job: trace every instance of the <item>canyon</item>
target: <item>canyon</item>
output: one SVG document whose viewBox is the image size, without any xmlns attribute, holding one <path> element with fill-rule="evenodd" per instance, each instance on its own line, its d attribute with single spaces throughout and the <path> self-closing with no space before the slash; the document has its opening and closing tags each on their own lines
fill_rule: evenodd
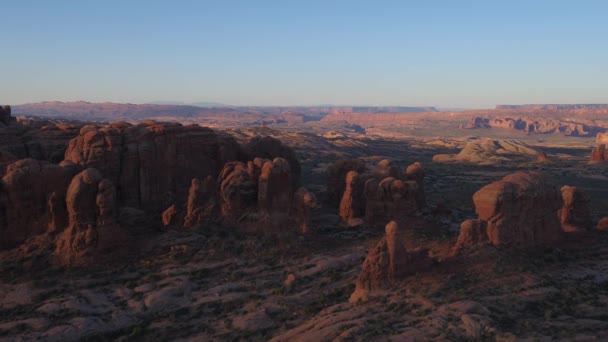
<svg viewBox="0 0 608 342">
<path fill-rule="evenodd" d="M 0 340 L 297 340 L 552 340 L 607 339 L 608 267 L 608 202 L 607 105 L 500 105 L 488 110 L 442 111 L 434 107 L 258 107 L 48 102 L 0 107 Z"/>
</svg>

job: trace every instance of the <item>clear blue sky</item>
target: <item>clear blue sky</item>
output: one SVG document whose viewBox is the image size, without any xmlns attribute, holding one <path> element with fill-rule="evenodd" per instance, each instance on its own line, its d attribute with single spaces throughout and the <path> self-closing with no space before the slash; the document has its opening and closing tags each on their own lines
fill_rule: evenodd
<svg viewBox="0 0 608 342">
<path fill-rule="evenodd" d="M 501 103 L 608 103 L 608 1 L 492 1 L 422 1 L 309 1 L 229 1 L 59 1 L 0 0 L 0 43 L 0 103 L 14 104 L 50 100 L 70 101 L 77 100 L 125 102 L 178 101 L 188 102 L 205 101 L 242 105 L 311 105 L 315 104 L 392 105 L 431 105 L 445 107 L 489 107 Z"/>
</svg>

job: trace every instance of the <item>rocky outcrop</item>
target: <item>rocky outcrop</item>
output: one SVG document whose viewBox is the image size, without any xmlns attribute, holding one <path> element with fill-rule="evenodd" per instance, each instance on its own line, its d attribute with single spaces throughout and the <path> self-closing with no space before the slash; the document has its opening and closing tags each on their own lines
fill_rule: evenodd
<svg viewBox="0 0 608 342">
<path fill-rule="evenodd" d="M 294 151 L 289 147 L 285 145 L 278 139 L 268 136 L 263 137 L 259 136 L 258 136 L 247 139 L 244 143 L 245 148 L 251 159 L 255 157 L 273 160 L 276 158 L 283 158 L 288 162 L 292 178 L 293 186 L 297 186 L 299 184 L 301 173 L 301 167 Z"/>
<path fill-rule="evenodd" d="M 407 180 L 416 182 L 418 186 L 417 195 L 417 203 L 419 208 L 422 208 L 426 206 L 426 198 L 424 188 L 424 182 L 425 172 L 422 163 L 416 162 L 407 167 L 405 174 Z"/>
<path fill-rule="evenodd" d="M 396 221 L 390 221 L 385 228 L 386 236 L 371 249 L 363 263 L 362 270 L 356 281 L 356 287 L 354 292 L 350 298 L 350 302 L 356 302 L 360 300 L 364 300 L 369 294 L 375 291 L 388 289 L 396 283 L 411 275 L 431 268 L 433 261 L 428 254 L 428 250 L 424 249 L 417 249 L 412 251 L 408 251 L 405 245 L 403 233 L 398 225 Z"/>
<path fill-rule="evenodd" d="M 599 131 L 605 130 L 603 127 L 591 126 L 585 123 L 579 122 L 574 122 L 570 120 L 547 119 L 539 117 L 532 118 L 520 117 L 516 118 L 510 117 L 496 117 L 492 118 L 474 117 L 465 125 L 461 125 L 461 128 L 469 129 L 482 128 L 499 128 L 517 130 L 527 134 L 552 134 L 556 133 L 568 136 L 593 136 Z"/>
<path fill-rule="evenodd" d="M 363 195 L 363 187 L 362 180 L 356 171 L 349 171 L 346 177 L 346 186 L 340 205 L 340 210 L 339 214 L 342 222 L 348 226 L 355 226 L 363 223 L 361 219 L 364 215 L 365 205 L 365 199 Z"/>
<path fill-rule="evenodd" d="M 262 167 L 261 173 L 258 179 L 258 207 L 261 212 L 271 215 L 276 214 L 287 214 L 290 210 L 291 202 L 295 191 L 292 187 L 294 183 L 294 175 L 291 171 L 289 162 L 283 158 L 275 158 L 274 160 L 265 162 Z"/>
<path fill-rule="evenodd" d="M 294 206 L 295 222 L 298 232 L 304 235 L 308 235 L 312 232 L 311 227 L 311 210 L 316 209 L 317 203 L 316 196 L 305 188 L 301 187 L 294 195 L 294 201 L 293 199 Z"/>
<path fill-rule="evenodd" d="M 58 165 L 32 159 L 23 159 L 9 165 L 6 174 L 2 179 L 2 186 L 0 202 L 0 248 L 14 247 L 29 238 L 48 231 L 56 231 L 65 228 L 64 223 L 67 222 L 65 203 L 66 190 L 73 175 L 77 172 L 77 168 L 68 162 Z"/>
<path fill-rule="evenodd" d="M 126 232 L 117 224 L 117 208 L 115 188 L 111 181 L 103 178 L 100 172 L 93 168 L 88 168 L 74 177 L 69 185 L 66 196 L 66 202 L 69 221 L 69 226 L 57 237 L 55 255 L 62 264 L 68 266 L 97 264 L 106 260 L 118 258 L 127 251 L 128 239 Z"/>
<path fill-rule="evenodd" d="M 217 219 L 219 211 L 219 206 L 217 202 L 217 184 L 214 178 L 208 176 L 202 181 L 196 178 L 192 179 L 187 201 L 184 222 L 184 227 L 192 227 L 202 223 L 210 219 Z M 168 220 L 170 224 L 172 220 Z"/>
<path fill-rule="evenodd" d="M 593 149 L 591 155 L 591 159 L 590 157 L 591 162 L 603 162 L 607 160 L 608 160 L 608 152 L 606 149 L 606 145 L 604 144 L 600 144 L 595 148 Z"/>
<path fill-rule="evenodd" d="M 258 179 L 251 175 L 260 172 L 260 166 L 254 165 L 251 161 L 247 164 L 240 162 L 230 162 L 225 165 L 219 177 L 219 193 L 221 204 L 221 214 L 223 218 L 233 222 L 238 222 L 242 216 L 248 212 L 257 210 L 257 204 L 258 192 L 257 194 Z"/>
<path fill-rule="evenodd" d="M 601 144 L 608 144 L 608 133 L 597 133 L 596 138 L 596 144 L 600 145 Z"/>
<path fill-rule="evenodd" d="M 172 205 L 162 213 L 162 222 L 164 227 L 166 228 L 179 227 L 183 226 L 183 220 L 184 222 L 183 214 L 181 214 L 176 205 Z"/>
<path fill-rule="evenodd" d="M 379 179 L 382 179 L 387 177 L 400 178 L 401 174 L 399 168 L 391 161 L 386 159 L 380 161 L 375 167 L 373 171 L 374 176 Z"/>
<path fill-rule="evenodd" d="M 464 148 L 457 154 L 441 154 L 433 156 L 433 162 L 448 163 L 469 163 L 481 165 L 494 165 L 508 162 L 519 161 L 531 161 L 534 157 L 538 155 L 538 151 L 529 146 L 524 142 L 517 140 L 502 140 L 480 139 L 473 141 L 467 142 Z"/>
<path fill-rule="evenodd" d="M 487 222 L 479 219 L 475 219 L 473 220 L 467 220 L 462 223 L 460 227 L 460 232 L 456 244 L 452 250 L 452 254 L 457 254 L 460 250 L 473 247 L 473 246 L 481 244 L 488 242 L 487 227 Z"/>
<path fill-rule="evenodd" d="M 478 218 L 478 223 L 471 222 L 466 224 L 465 227 L 472 227 L 461 231 L 459 239 L 465 245 L 465 241 L 479 241 L 484 239 L 478 238 L 485 225 L 488 241 L 494 245 L 527 246 L 542 244 L 550 244 L 562 238 L 563 234 L 557 213 L 562 208 L 562 195 L 560 189 L 550 181 L 549 177 L 537 172 L 526 172 L 522 171 L 507 175 L 501 180 L 485 186 L 474 194 L 473 200 Z"/>
<path fill-rule="evenodd" d="M 535 163 L 539 164 L 543 164 L 550 163 L 550 161 L 546 153 L 541 151 L 541 152 L 538 153 L 534 161 Z"/>
<path fill-rule="evenodd" d="M 414 181 L 403 181 L 390 176 L 379 181 L 376 179 L 370 179 L 365 183 L 364 190 L 366 201 L 365 218 L 367 223 L 371 225 L 382 225 L 392 220 L 402 222 L 413 216 L 417 215 L 421 208 L 418 205 L 420 199 L 418 183 Z"/>
<path fill-rule="evenodd" d="M 600 219 L 596 227 L 597 230 L 603 232 L 608 231 L 608 217 L 602 217 L 604 218 Z"/>
<path fill-rule="evenodd" d="M 584 231 L 592 229 L 593 224 L 591 219 L 590 198 L 580 190 L 573 186 L 566 185 L 561 188 L 561 190 L 563 205 L 559 212 L 559 216 L 562 228 L 565 232 L 580 231 Z"/>
<path fill-rule="evenodd" d="M 362 174 L 366 172 L 366 162 L 362 159 L 342 159 L 330 165 L 327 169 L 327 189 L 329 204 L 335 205 L 339 204 L 345 190 L 345 183 L 347 174 L 351 171 L 355 171 L 359 174 Z"/>
<path fill-rule="evenodd" d="M 245 156 L 239 144 L 232 138 L 219 133 L 213 130 L 195 125 L 183 126 L 176 123 L 159 123 L 152 121 L 147 121 L 137 125 L 132 125 L 119 122 L 104 126 L 86 126 L 81 129 L 79 135 L 71 141 L 65 155 L 65 159 L 83 166 L 97 168 L 107 178 L 113 181 L 118 190 L 118 201 L 120 205 L 160 212 L 172 204 L 180 204 L 187 196 L 191 180 L 196 177 L 217 176 L 224 165 L 229 161 L 242 160 Z"/>
</svg>

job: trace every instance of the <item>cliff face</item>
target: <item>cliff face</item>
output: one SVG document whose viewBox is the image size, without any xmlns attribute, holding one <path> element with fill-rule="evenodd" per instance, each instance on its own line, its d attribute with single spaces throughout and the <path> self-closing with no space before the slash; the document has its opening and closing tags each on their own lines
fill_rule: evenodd
<svg viewBox="0 0 608 342">
<path fill-rule="evenodd" d="M 521 131 L 527 134 L 562 134 L 568 136 L 579 136 L 584 137 L 589 136 L 593 136 L 601 132 L 606 131 L 606 127 L 596 126 L 592 123 L 583 123 L 566 119 L 562 120 L 558 119 L 534 118 L 524 117 L 496 117 L 492 118 L 474 117 L 465 125 L 460 126 L 464 129 L 487 128 L 501 128 L 517 130 Z"/>
<path fill-rule="evenodd" d="M 526 104 L 524 105 L 496 105 L 495 109 L 500 110 L 564 110 L 568 110 L 591 109 L 595 110 L 598 109 L 608 109 L 608 104 Z"/>
</svg>

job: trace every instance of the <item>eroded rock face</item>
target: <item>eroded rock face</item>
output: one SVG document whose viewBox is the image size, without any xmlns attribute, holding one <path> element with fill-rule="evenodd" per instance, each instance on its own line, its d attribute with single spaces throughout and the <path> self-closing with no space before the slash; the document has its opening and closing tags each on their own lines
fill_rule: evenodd
<svg viewBox="0 0 608 342">
<path fill-rule="evenodd" d="M 457 254 L 460 250 L 472 247 L 489 241 L 487 233 L 487 222 L 479 219 L 475 219 L 473 220 L 467 220 L 462 223 L 460 227 L 460 231 L 457 242 L 452 251 L 452 254 Z"/>
<path fill-rule="evenodd" d="M 422 163 L 416 162 L 407 167 L 406 172 L 406 179 L 411 181 L 415 181 L 418 186 L 417 196 L 418 207 L 422 208 L 426 206 L 426 198 L 424 188 L 424 182 L 425 172 Z"/>
<path fill-rule="evenodd" d="M 607 144 L 608 142 L 608 133 L 597 133 L 596 138 L 596 142 L 598 145 L 601 144 Z"/>
<path fill-rule="evenodd" d="M 2 189 L 0 201 L 0 247 L 5 248 L 14 247 L 29 238 L 47 231 L 56 231 L 65 228 L 64 224 L 67 220 L 67 212 L 64 201 L 67 187 L 73 175 L 77 172 L 77 168 L 67 162 L 57 165 L 32 159 L 23 159 L 9 165 L 6 174 L 2 179 Z"/>
<path fill-rule="evenodd" d="M 386 159 L 379 162 L 376 166 L 373 171 L 374 176 L 379 179 L 382 179 L 387 177 L 400 178 L 400 173 L 399 168 L 391 161 Z"/>
<path fill-rule="evenodd" d="M 414 216 L 419 212 L 420 208 L 418 204 L 420 200 L 419 187 L 417 181 L 404 181 L 391 177 L 387 177 L 378 182 L 376 179 L 367 181 L 365 185 L 366 207 L 365 214 L 367 224 L 378 225 L 385 224 L 389 221 L 394 220 L 401 222 L 406 221 L 408 217 Z"/>
<path fill-rule="evenodd" d="M 340 203 L 340 210 L 339 214 L 342 222 L 350 226 L 356 225 L 356 221 L 361 221 L 361 219 L 364 215 L 365 201 L 363 194 L 363 189 L 361 177 L 359 175 L 356 171 L 349 171 L 346 176 L 346 187 Z"/>
<path fill-rule="evenodd" d="M 563 230 L 567 232 L 578 231 L 583 231 L 590 230 L 593 226 L 591 218 L 590 203 L 589 197 L 584 193 L 575 187 L 566 185 L 561 188 L 561 190 L 563 205 L 559 212 L 559 216 Z"/>
<path fill-rule="evenodd" d="M 216 219 L 219 212 L 219 207 L 217 201 L 217 183 L 210 175 L 202 181 L 196 178 L 192 179 L 191 185 L 189 191 L 186 208 L 186 214 L 184 220 L 184 227 L 191 227 L 200 224 L 209 219 Z"/>
<path fill-rule="evenodd" d="M 245 147 L 251 158 L 256 157 L 272 160 L 276 158 L 281 158 L 287 161 L 292 175 L 293 186 L 297 186 L 299 182 L 301 173 L 301 167 L 294 151 L 289 147 L 285 145 L 279 140 L 269 136 L 263 137 L 258 136 L 250 138 L 244 142 Z"/>
<path fill-rule="evenodd" d="M 196 177 L 217 176 L 224 165 L 230 161 L 244 159 L 244 154 L 239 144 L 232 138 L 219 133 L 211 129 L 193 125 L 185 126 L 175 123 L 159 123 L 152 121 L 147 121 L 137 125 L 132 125 L 125 123 L 115 123 L 104 126 L 86 126 L 81 129 L 79 136 L 71 141 L 65 155 L 65 159 L 78 164 L 99 169 L 104 176 L 114 182 L 119 190 L 117 195 L 120 205 L 140 208 L 160 212 L 170 205 L 184 200 L 187 196 L 191 180 Z"/>
<path fill-rule="evenodd" d="M 501 117 L 489 118 L 475 117 L 470 120 L 468 124 L 460 127 L 463 128 L 471 129 L 478 128 L 500 128 L 518 130 L 528 134 L 552 134 L 557 133 L 569 136 L 592 136 L 601 128 L 578 122 L 573 122 L 570 120 L 554 120 L 542 118 L 531 118 L 521 117 L 517 118 L 509 117 Z"/>
<path fill-rule="evenodd" d="M 590 157 L 591 162 L 603 162 L 607 160 L 608 160 L 608 152 L 606 149 L 606 145 L 604 144 L 600 144 L 595 148 L 593 149 L 591 155 L 591 159 Z"/>
<path fill-rule="evenodd" d="M 294 183 L 293 176 L 291 172 L 290 165 L 286 159 L 280 158 L 275 158 L 272 162 L 268 161 L 264 163 L 261 173 L 258 180 L 258 206 L 261 211 L 267 213 L 288 213 L 291 205 L 291 200 L 295 191 L 292 187 Z"/>
<path fill-rule="evenodd" d="M 562 198 L 560 189 L 546 176 L 537 172 L 526 172 L 522 171 L 507 175 L 501 180 L 485 186 L 474 194 L 473 199 L 479 220 L 486 222 L 488 239 L 493 245 L 527 246 L 539 244 L 549 244 L 559 240 L 562 236 L 561 225 L 556 214 L 562 206 Z"/>
<path fill-rule="evenodd" d="M 257 179 L 253 178 L 248 170 L 248 164 L 253 173 L 256 173 L 252 170 L 256 167 L 253 163 L 247 164 L 240 162 L 231 162 L 226 164 L 219 177 L 219 194 L 221 202 L 221 211 L 222 217 L 230 221 L 236 222 L 246 213 L 257 209 L 257 200 L 258 196 L 257 189 Z"/>
<path fill-rule="evenodd" d="M 338 205 L 345 191 L 345 183 L 347 174 L 351 171 L 355 171 L 359 174 L 363 174 L 366 170 L 366 162 L 362 159 L 342 159 L 330 165 L 327 170 L 327 191 L 330 203 L 334 205 Z"/>
<path fill-rule="evenodd" d="M 356 287 L 354 292 L 350 298 L 350 302 L 356 302 L 367 297 L 371 293 L 378 290 L 388 289 L 397 282 L 412 274 L 429 269 L 432 265 L 433 261 L 428 255 L 428 250 L 424 249 L 417 249 L 412 251 L 408 251 L 405 246 L 403 234 L 396 221 L 390 221 L 385 228 L 386 236 L 374 247 L 370 250 L 363 264 L 362 270 L 356 282 Z"/>
<path fill-rule="evenodd" d="M 127 234 L 117 223 L 117 217 L 115 188 L 111 181 L 103 178 L 101 173 L 97 169 L 88 168 L 74 177 L 69 185 L 66 196 L 66 202 L 69 220 L 69 225 L 57 238 L 55 254 L 59 261 L 66 266 L 83 265 L 98 263 L 103 260 L 113 259 L 124 253 L 128 240 Z"/>
</svg>

